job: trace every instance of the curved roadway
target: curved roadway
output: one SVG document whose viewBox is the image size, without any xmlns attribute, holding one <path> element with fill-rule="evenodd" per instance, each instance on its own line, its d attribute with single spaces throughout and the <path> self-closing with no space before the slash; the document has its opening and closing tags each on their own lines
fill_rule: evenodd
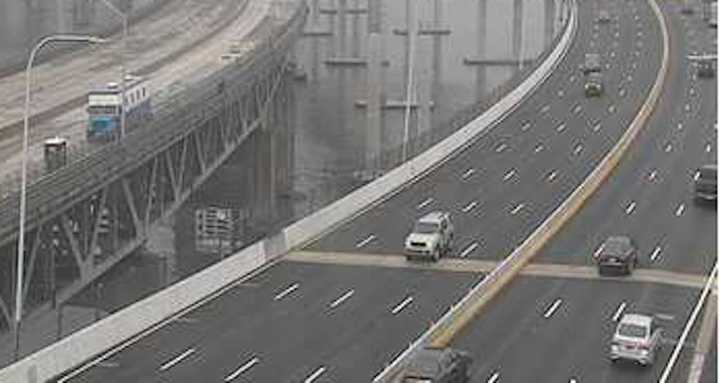
<svg viewBox="0 0 720 383">
<path fill-rule="evenodd" d="M 470 270 L 441 271 L 451 260 L 442 261 L 439 266 L 387 265 L 396 261 L 406 234 L 416 217 L 434 209 L 445 208 L 453 212 L 457 229 L 455 257 L 495 260 L 505 257 L 582 181 L 623 132 L 646 97 L 660 65 L 659 28 L 645 2 L 612 0 L 600 4 L 594 1 L 581 2 L 579 29 L 572 47 L 555 72 L 516 111 L 471 146 L 416 183 L 310 246 L 306 252 L 294 255 L 251 278 L 101 362 L 87 366 L 63 380 L 75 382 L 148 380 L 180 382 L 215 381 L 367 382 L 481 278 Z M 601 98 L 585 99 L 578 67 L 587 51 L 604 54 L 606 95 Z M 608 4 L 619 18 L 613 23 L 597 26 L 593 21 L 598 9 Z M 482 375 L 487 368 L 482 362 L 496 347 L 485 347 L 475 352 L 480 361 L 477 373 Z M 327 263 L 314 263 L 312 253 L 323 255 Z M 507 332 L 500 322 L 494 322 L 499 326 L 498 337 Z M 362 253 L 355 257 L 342 256 L 345 252 Z M 360 265 L 342 265 L 358 259 Z M 510 327 L 513 317 L 504 317 Z"/>
</svg>

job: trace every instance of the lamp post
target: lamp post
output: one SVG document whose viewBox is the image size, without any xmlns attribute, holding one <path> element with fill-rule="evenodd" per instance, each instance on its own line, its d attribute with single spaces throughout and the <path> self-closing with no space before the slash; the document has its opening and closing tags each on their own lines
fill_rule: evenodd
<svg viewBox="0 0 720 383">
<path fill-rule="evenodd" d="M 30 76 L 33 63 L 37 52 L 44 46 L 52 42 L 70 42 L 94 44 L 104 42 L 104 40 L 96 37 L 87 35 L 58 34 L 42 38 L 35 46 L 31 52 L 28 61 L 25 74 L 26 80 L 24 115 L 22 160 L 20 202 L 19 236 L 18 240 L 16 274 L 14 327 L 15 337 L 15 359 L 17 360 L 19 356 L 19 334 L 22 315 L 23 291 L 24 247 L 24 232 L 26 213 L 26 193 L 29 128 L 30 96 Z"/>
<path fill-rule="evenodd" d="M 121 106 L 122 104 L 120 119 L 120 138 L 125 138 L 126 114 L 125 96 L 126 86 L 126 72 L 125 57 L 127 53 L 128 22 L 128 18 L 126 14 L 121 11 L 108 0 L 101 0 L 112 12 L 122 19 L 123 27 L 123 46 L 120 63 L 121 67 Z"/>
</svg>

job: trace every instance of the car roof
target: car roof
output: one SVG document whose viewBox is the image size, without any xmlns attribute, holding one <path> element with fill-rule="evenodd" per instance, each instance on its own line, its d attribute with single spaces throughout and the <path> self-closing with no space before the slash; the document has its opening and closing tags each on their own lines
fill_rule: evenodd
<svg viewBox="0 0 720 383">
<path fill-rule="evenodd" d="M 447 214 L 446 212 L 440 211 L 433 211 L 421 217 L 418 221 L 419 222 L 426 222 L 435 223 L 439 222 L 445 218 Z"/>
<path fill-rule="evenodd" d="M 625 313 L 619 323 L 628 324 L 632 324 L 641 326 L 646 327 L 650 327 L 653 320 L 651 316 L 641 314 L 637 314 Z"/>
<path fill-rule="evenodd" d="M 615 235 L 613 236 L 609 236 L 605 241 L 605 243 L 620 243 L 624 244 L 629 245 L 631 244 L 631 240 L 629 237 L 620 235 Z"/>
</svg>

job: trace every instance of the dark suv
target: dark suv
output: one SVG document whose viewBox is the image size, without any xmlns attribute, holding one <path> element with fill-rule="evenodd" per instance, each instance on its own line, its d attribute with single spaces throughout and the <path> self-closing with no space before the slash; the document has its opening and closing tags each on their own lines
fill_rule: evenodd
<svg viewBox="0 0 720 383">
<path fill-rule="evenodd" d="M 427 347 L 417 351 L 403 371 L 401 377 L 400 383 L 465 383 L 469 381 L 469 371 L 472 360 L 469 355 L 465 352 L 448 348 L 437 348 Z"/>
<path fill-rule="evenodd" d="M 600 275 L 614 275 L 621 274 L 630 275 L 637 264 L 637 253 L 635 244 L 631 239 L 625 236 L 611 236 L 606 239 L 594 255 L 596 261 L 598 266 L 598 271 Z"/>
<path fill-rule="evenodd" d="M 694 186 L 694 198 L 696 202 L 716 202 L 717 196 L 717 165 L 704 165 L 698 169 L 698 171 Z"/>
</svg>

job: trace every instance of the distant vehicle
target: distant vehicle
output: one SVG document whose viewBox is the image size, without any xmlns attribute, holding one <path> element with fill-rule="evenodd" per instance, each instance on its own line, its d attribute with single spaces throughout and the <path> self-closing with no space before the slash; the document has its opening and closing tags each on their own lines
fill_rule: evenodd
<svg viewBox="0 0 720 383">
<path fill-rule="evenodd" d="M 399 383 L 465 383 L 469 381 L 469 368 L 472 363 L 472 359 L 466 352 L 447 348 L 433 348 L 427 347 L 418 351 L 409 362 L 400 375 Z"/>
<path fill-rule="evenodd" d="M 44 154 L 45 168 L 47 172 L 52 172 L 66 165 L 67 163 L 67 140 L 64 138 L 58 136 L 44 140 Z"/>
<path fill-rule="evenodd" d="M 718 18 L 717 11 L 717 2 L 712 2 L 710 5 L 710 10 L 708 23 L 711 28 L 717 28 L 717 16 Z"/>
<path fill-rule="evenodd" d="M 681 3 L 682 3 L 681 6 L 680 11 L 682 14 L 689 15 L 694 13 L 694 10 L 692 6 L 689 1 L 690 0 L 682 0 Z"/>
<path fill-rule="evenodd" d="M 633 241 L 629 237 L 623 236 L 609 236 L 603 243 L 594 255 L 596 261 L 598 266 L 598 271 L 600 275 L 612 275 L 620 273 L 630 275 L 637 264 L 637 260 L 636 247 Z"/>
<path fill-rule="evenodd" d="M 694 187 L 694 198 L 696 202 L 700 202 L 704 201 L 711 202 L 716 202 L 717 198 L 717 165 L 704 165 L 699 168 L 697 172 L 698 175 L 695 180 Z"/>
<path fill-rule="evenodd" d="M 597 17 L 596 22 L 599 24 L 605 24 L 609 23 L 613 20 L 612 19 L 608 11 L 604 10 L 600 10 Z"/>
<path fill-rule="evenodd" d="M 643 365 L 651 365 L 654 363 L 657 351 L 661 347 L 662 329 L 656 325 L 654 317 L 646 315 L 625 313 L 619 322 L 611 341 L 610 350 L 610 360 L 614 362 L 623 359 L 637 362 Z"/>
<path fill-rule="evenodd" d="M 121 88 L 118 83 L 112 82 L 89 92 L 87 109 L 89 121 L 87 131 L 87 141 L 95 141 L 110 140 L 119 136 L 121 124 L 120 120 L 123 105 L 126 105 L 125 124 L 127 131 L 152 117 L 151 98 L 145 79 L 134 76 L 126 76 L 125 102 L 121 103 Z"/>
<path fill-rule="evenodd" d="M 687 56 L 689 60 L 695 64 L 697 68 L 697 73 L 698 77 L 711 78 L 715 76 L 715 64 L 717 60 L 717 54 L 692 54 Z"/>
<path fill-rule="evenodd" d="M 603 78 L 602 74 L 598 72 L 593 72 L 588 75 L 584 87 L 586 97 L 600 96 L 604 93 L 604 89 Z"/>
<path fill-rule="evenodd" d="M 454 233 L 454 229 L 449 212 L 434 211 L 420 218 L 415 225 L 412 231 L 407 237 L 405 243 L 405 253 L 407 260 L 420 259 L 429 259 L 433 261 L 438 261 L 440 257 L 450 252 Z"/>
<path fill-rule="evenodd" d="M 602 69 L 600 55 L 596 53 L 586 53 L 584 59 L 584 63 L 581 66 L 582 73 L 586 75 L 590 73 L 596 72 L 600 72 Z"/>
</svg>

